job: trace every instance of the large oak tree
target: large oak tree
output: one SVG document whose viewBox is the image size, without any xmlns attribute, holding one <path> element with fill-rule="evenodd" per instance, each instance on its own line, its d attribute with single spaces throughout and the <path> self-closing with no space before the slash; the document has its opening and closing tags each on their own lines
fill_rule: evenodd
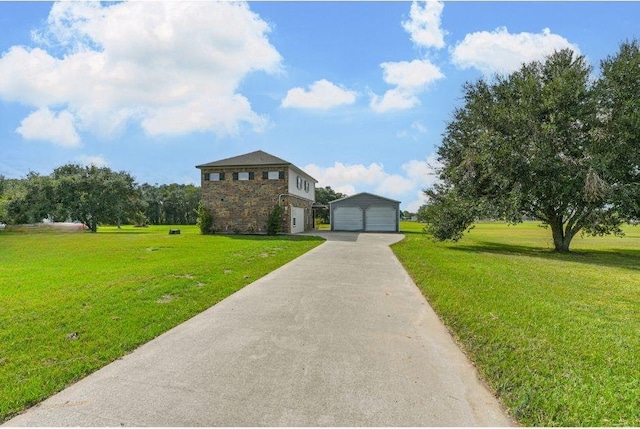
<svg viewBox="0 0 640 429">
<path fill-rule="evenodd" d="M 618 54 L 602 62 L 602 73 L 597 80 L 592 79 L 591 68 L 584 58 L 569 50 L 558 51 L 541 61 L 525 64 L 517 71 L 506 76 L 496 76 L 490 83 L 485 79 L 464 85 L 464 105 L 456 110 L 446 128 L 438 154 L 443 167 L 440 172 L 441 183 L 426 191 L 429 201 L 420 213 L 427 222 L 426 231 L 438 239 L 457 239 L 480 217 L 500 218 L 515 223 L 528 219 L 537 219 L 550 228 L 556 251 L 568 251 L 573 237 L 581 231 L 591 234 L 621 233 L 621 223 L 639 218 L 640 176 L 640 54 L 638 42 L 623 43 Z"/>
<path fill-rule="evenodd" d="M 87 226 L 92 232 L 96 232 L 99 224 L 108 223 L 120 225 L 130 217 L 135 208 L 138 195 L 134 178 L 127 172 L 114 172 L 109 167 L 85 166 L 69 164 L 54 169 L 51 179 L 55 186 L 56 212 L 58 218 L 78 220 Z"/>
</svg>

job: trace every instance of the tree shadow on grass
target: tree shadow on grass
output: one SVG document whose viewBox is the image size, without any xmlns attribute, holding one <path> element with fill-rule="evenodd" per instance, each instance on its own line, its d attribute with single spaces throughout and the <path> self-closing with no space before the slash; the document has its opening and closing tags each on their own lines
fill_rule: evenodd
<svg viewBox="0 0 640 429">
<path fill-rule="evenodd" d="M 455 244 L 448 249 L 455 251 L 477 253 L 487 253 L 501 255 L 520 256 L 533 257 L 556 261 L 562 261 L 585 264 L 616 268 L 620 268 L 640 271 L 640 249 L 593 250 L 589 249 L 574 250 L 568 253 L 560 253 L 553 250 L 533 246 L 515 245 L 476 240 L 474 245 Z"/>
</svg>

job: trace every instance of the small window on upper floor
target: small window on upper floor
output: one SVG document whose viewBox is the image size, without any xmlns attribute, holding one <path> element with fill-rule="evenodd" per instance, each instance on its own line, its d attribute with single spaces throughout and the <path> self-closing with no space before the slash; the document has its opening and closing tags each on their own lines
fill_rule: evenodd
<svg viewBox="0 0 640 429">
<path fill-rule="evenodd" d="M 236 181 L 241 180 L 239 181 L 253 180 L 254 178 L 254 172 L 236 172 L 238 173 L 233 173 L 233 180 Z"/>
<path fill-rule="evenodd" d="M 284 179 L 284 171 L 263 171 L 263 179 L 266 180 L 273 180 Z"/>
<path fill-rule="evenodd" d="M 223 172 L 221 173 L 205 173 L 205 181 L 223 181 L 225 180 L 225 176 Z"/>
<path fill-rule="evenodd" d="M 309 182 L 305 180 L 304 183 L 304 188 L 305 192 L 309 193 L 310 186 Z"/>
<path fill-rule="evenodd" d="M 299 176 L 297 176 L 296 185 L 298 189 L 302 189 L 303 187 L 303 179 Z"/>
</svg>

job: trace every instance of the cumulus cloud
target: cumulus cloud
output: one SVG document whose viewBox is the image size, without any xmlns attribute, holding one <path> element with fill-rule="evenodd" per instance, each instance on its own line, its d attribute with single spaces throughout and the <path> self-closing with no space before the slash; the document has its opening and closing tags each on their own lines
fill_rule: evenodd
<svg viewBox="0 0 640 429">
<path fill-rule="evenodd" d="M 407 191 L 412 185 L 409 180 L 399 175 L 390 174 L 384 171 L 384 166 L 379 163 L 372 163 L 368 166 L 361 164 L 347 165 L 336 161 L 332 167 L 322 167 L 312 164 L 306 166 L 305 170 L 319 181 L 318 186 L 330 186 L 335 190 L 350 195 L 367 190 L 393 197 L 400 195 Z"/>
<path fill-rule="evenodd" d="M 388 90 L 382 97 L 372 93 L 370 105 L 373 110 L 379 113 L 382 113 L 393 110 L 407 110 L 421 103 L 417 96 L 424 91 L 428 85 L 444 77 L 440 69 L 428 60 L 416 59 L 412 61 L 390 62 L 385 62 L 380 65 L 383 70 L 383 77 L 385 82 L 391 85 L 395 85 L 395 88 Z"/>
<path fill-rule="evenodd" d="M 83 165 L 89 166 L 93 165 L 97 167 L 107 167 L 108 163 L 105 158 L 101 155 L 81 155 L 76 157 L 76 161 Z"/>
<path fill-rule="evenodd" d="M 22 120 L 20 125 L 15 131 L 27 140 L 46 140 L 63 147 L 76 147 L 80 145 L 80 138 L 75 129 L 73 115 L 69 112 L 65 110 L 56 114 L 47 108 L 42 108 L 33 112 L 28 116 Z"/>
<path fill-rule="evenodd" d="M 405 211 L 406 210 L 412 213 L 417 213 L 421 206 L 427 203 L 428 199 L 422 190 L 416 192 L 414 196 L 405 206 Z"/>
<path fill-rule="evenodd" d="M 406 210 L 416 213 L 419 208 L 427 202 L 427 198 L 422 190 L 429 188 L 439 181 L 437 174 L 438 169 L 442 166 L 437 160 L 437 156 L 434 153 L 425 160 L 411 160 L 401 166 L 406 175 L 415 185 L 413 188 L 414 194 L 413 199 L 409 200 L 406 205 Z"/>
<path fill-rule="evenodd" d="M 298 87 L 289 90 L 281 104 L 282 107 L 304 108 L 313 109 L 328 109 L 342 105 L 354 103 L 358 93 L 343 88 L 327 80 L 323 79 L 310 85 L 308 91 L 302 88 Z"/>
<path fill-rule="evenodd" d="M 506 27 L 501 27 L 491 32 L 483 31 L 469 34 L 460 42 L 455 47 L 452 51 L 452 59 L 455 64 L 462 69 L 471 68 L 476 68 L 486 75 L 491 75 L 495 73 L 508 73 L 516 70 L 524 63 L 543 59 L 557 50 L 569 48 L 579 54 L 579 48 L 560 35 L 554 34 L 547 28 L 543 29 L 541 33 L 530 33 L 524 32 L 516 34 L 511 34 Z"/>
<path fill-rule="evenodd" d="M 360 192 L 371 192 L 392 198 L 401 199 L 412 198 L 406 207 L 421 206 L 424 202 L 421 197 L 423 189 L 437 182 L 436 169 L 439 167 L 434 154 L 423 160 L 411 160 L 402 165 L 401 169 L 404 174 L 393 174 L 386 172 L 383 165 L 379 163 L 372 163 L 367 166 L 360 164 L 349 165 L 336 161 L 333 166 L 323 167 L 313 164 L 308 165 L 303 168 L 319 181 L 318 187 L 331 186 L 334 190 L 350 195 Z"/>
<path fill-rule="evenodd" d="M 111 133 L 130 123 L 139 124 L 149 135 L 186 133 L 194 131 L 208 131 L 223 135 L 236 133 L 244 125 L 260 130 L 267 120 L 254 112 L 248 99 L 238 92 L 239 83 L 249 74 L 258 71 L 277 74 L 281 67 L 281 56 L 266 38 L 271 28 L 243 2 L 131 2 L 111 3 L 89 2 L 55 2 L 52 7 L 45 27 L 34 35 L 35 47 L 13 46 L 0 59 L 0 98 L 34 106 L 40 109 L 64 106 L 66 123 L 101 133 Z"/>
<path fill-rule="evenodd" d="M 441 16 L 444 6 L 444 2 L 429 0 L 423 2 L 413 1 L 410 11 L 410 19 L 402 23 L 403 27 L 411 35 L 411 39 L 417 46 L 442 49 L 445 45 L 444 38 L 445 32 L 441 27 Z"/>
<path fill-rule="evenodd" d="M 411 160 L 401 166 L 402 169 L 410 180 L 411 180 L 417 185 L 423 188 L 431 186 L 438 181 L 437 172 L 442 166 L 437 160 L 437 156 L 434 153 L 425 160 Z"/>
<path fill-rule="evenodd" d="M 368 166 L 360 164 L 350 165 L 346 165 L 341 162 L 335 162 L 333 166 L 329 167 L 321 167 L 312 163 L 308 165 L 303 169 L 319 181 L 318 186 L 331 186 L 334 190 L 346 185 L 353 189 L 358 185 L 373 185 L 382 181 L 386 176 L 383 165 L 378 163 L 373 163 Z"/>
</svg>

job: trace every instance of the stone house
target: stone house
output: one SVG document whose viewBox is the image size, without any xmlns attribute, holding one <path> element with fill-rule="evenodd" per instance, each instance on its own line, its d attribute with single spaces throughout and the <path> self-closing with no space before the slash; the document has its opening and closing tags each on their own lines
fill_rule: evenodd
<svg viewBox="0 0 640 429">
<path fill-rule="evenodd" d="M 313 206 L 315 198 L 315 187 L 317 180 L 289 162 L 261 150 L 196 166 L 201 171 L 201 185 L 202 199 L 205 205 L 212 213 L 215 232 L 224 233 L 265 233 L 268 216 L 274 209 L 277 204 L 283 208 L 282 232 L 293 233 L 308 231 L 314 228 L 314 219 Z"/>
</svg>

